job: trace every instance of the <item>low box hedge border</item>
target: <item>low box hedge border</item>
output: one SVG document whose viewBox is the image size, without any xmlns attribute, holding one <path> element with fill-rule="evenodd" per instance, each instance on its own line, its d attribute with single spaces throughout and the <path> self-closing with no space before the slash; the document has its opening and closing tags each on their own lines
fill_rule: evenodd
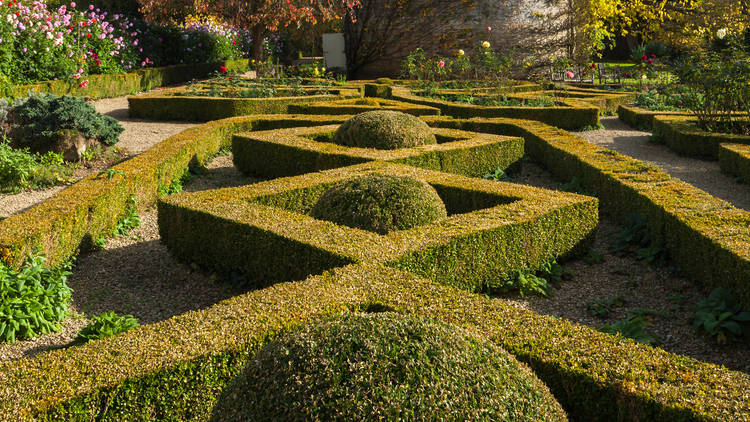
<svg viewBox="0 0 750 422">
<path fill-rule="evenodd" d="M 525 149 L 532 159 L 542 164 L 561 180 L 568 181 L 575 177 L 582 181 L 589 192 L 596 192 L 602 208 L 625 224 L 630 214 L 638 214 L 646 218 L 653 239 L 669 252 L 670 257 L 681 269 L 683 274 L 708 288 L 725 287 L 732 289 L 745 308 L 750 308 L 750 214 L 691 185 L 669 175 L 650 165 L 619 153 L 596 146 L 567 132 L 539 122 L 509 119 L 485 119 L 451 120 L 424 117 L 431 125 L 510 136 L 520 136 L 525 138 Z"/>
<path fill-rule="evenodd" d="M 725 143 L 750 144 L 750 136 L 710 132 L 700 129 L 695 118 L 686 116 L 670 116 L 661 115 L 653 117 L 653 137 L 664 143 L 671 149 L 680 154 L 693 157 L 718 160 L 719 144 Z"/>
<path fill-rule="evenodd" d="M 735 144 L 721 143 L 718 155 L 721 170 L 737 177 L 744 182 L 750 184 L 750 145 L 742 144 Z"/>
<path fill-rule="evenodd" d="M 383 83 L 380 79 L 373 81 L 365 81 L 364 86 L 364 97 L 370 97 L 391 98 L 394 86 L 409 86 L 411 87 L 419 85 L 423 81 L 409 80 L 392 80 L 387 83 Z M 532 82 L 524 81 L 513 81 L 509 86 L 485 87 L 470 88 L 473 92 L 496 93 L 518 93 L 541 90 L 541 85 Z"/>
<path fill-rule="evenodd" d="M 491 107 L 457 103 L 413 95 L 410 89 L 401 87 L 393 87 L 391 99 L 440 108 L 442 115 L 449 116 L 460 119 L 480 117 L 491 118 L 503 117 L 510 118 L 520 118 L 540 121 L 558 127 L 569 129 L 579 129 L 587 127 L 594 127 L 599 125 L 599 108 L 573 99 L 566 99 L 565 103 L 569 106 L 541 107 Z"/>
<path fill-rule="evenodd" d="M 561 319 L 537 314 L 481 295 L 467 293 L 388 267 L 352 265 L 293 283 L 283 283 L 228 299 L 206 309 L 192 311 L 155 324 L 142 326 L 120 335 L 76 347 L 48 352 L 34 358 L 0 363 L 0 420 L 16 422 L 58 420 L 206 420 L 222 390 L 265 343 L 313 318 L 377 307 L 421 315 L 464 327 L 498 344 L 530 367 L 545 382 L 573 420 L 599 421 L 638 420 L 679 422 L 694 421 L 750 421 L 749 376 L 610 335 Z"/>
<path fill-rule="evenodd" d="M 129 111 L 129 116 L 133 118 L 143 118 L 151 120 L 170 120 L 203 122 L 245 115 L 262 114 L 287 114 L 289 104 L 306 103 L 314 103 L 326 100 L 339 100 L 361 96 L 358 91 L 349 89 L 331 89 L 332 95 L 315 95 L 292 97 L 258 98 L 228 98 L 193 96 L 181 96 L 169 95 L 179 91 L 185 91 L 185 87 L 177 89 L 153 93 L 148 95 L 128 97 Z"/>
<path fill-rule="evenodd" d="M 377 100 L 379 105 L 357 104 L 363 99 L 350 99 L 346 100 L 329 101 L 303 104 L 290 104 L 287 111 L 292 114 L 342 115 L 353 115 L 375 110 L 386 110 L 397 111 L 417 116 L 428 115 L 440 115 L 440 110 L 434 107 L 415 105 L 415 104 L 383 99 Z"/>
<path fill-rule="evenodd" d="M 242 272 L 251 286 L 264 288 L 264 283 L 303 279 L 310 274 L 318 274 L 333 267 L 356 263 L 384 263 L 427 276 L 435 281 L 473 291 L 497 291 L 507 279 L 523 269 L 537 269 L 552 257 L 567 257 L 586 250 L 598 223 L 598 206 L 595 198 L 543 189 L 485 180 L 384 162 L 372 162 L 364 164 L 264 182 L 237 188 L 178 194 L 158 201 L 160 236 L 172 254 L 187 262 L 228 274 Z M 308 216 L 311 207 L 328 188 L 343 181 L 374 173 L 413 177 L 430 183 L 441 195 L 449 214 L 448 218 L 410 229 L 391 232 L 385 235 L 335 224 Z"/>
<path fill-rule="evenodd" d="M 332 137 L 339 125 L 322 127 L 286 129 L 235 135 L 232 142 L 233 160 L 236 168 L 242 173 L 262 178 L 286 177 L 372 161 L 386 161 L 411 165 L 422 168 L 476 177 L 480 177 L 499 168 L 506 169 L 524 156 L 523 138 L 514 138 L 444 129 L 433 129 L 438 139 L 449 140 L 443 143 L 393 150 L 348 147 L 314 139 L 321 136 L 327 138 Z"/>
<path fill-rule="evenodd" d="M 634 128 L 646 131 L 652 131 L 653 127 L 653 120 L 655 116 L 691 116 L 691 112 L 680 112 L 658 111 L 654 111 L 642 108 L 632 105 L 622 104 L 617 109 L 617 113 L 620 120 Z"/>
<path fill-rule="evenodd" d="M 195 79 L 206 77 L 223 66 L 231 72 L 241 72 L 247 70 L 249 66 L 247 58 L 213 63 L 177 65 L 162 67 L 141 69 L 135 72 L 123 74 L 100 74 L 88 75 L 84 78 L 89 81 L 86 88 L 78 87 L 79 80 L 66 80 L 46 81 L 28 85 L 14 86 L 12 94 L 13 98 L 26 97 L 29 92 L 42 93 L 49 93 L 61 96 L 65 95 L 84 96 L 96 99 L 121 96 L 149 90 L 163 86 L 185 82 Z"/>
<path fill-rule="evenodd" d="M 158 186 L 166 184 L 181 176 L 190 165 L 199 165 L 222 148 L 231 145 L 231 138 L 235 133 L 286 127 L 323 125 L 343 122 L 344 118 L 333 116 L 256 115 L 215 121 L 186 130 L 163 141 L 138 156 L 116 165 L 112 169 L 125 175 L 115 174 L 110 178 L 103 174 L 90 176 L 74 184 L 47 200 L 21 213 L 0 221 L 0 259 L 11 266 L 19 266 L 27 256 L 37 250 L 47 256 L 50 266 L 72 257 L 80 247 L 85 247 L 99 236 L 109 234 L 123 214 L 129 196 L 134 194 L 141 204 L 150 204 L 156 199 Z"/>
</svg>

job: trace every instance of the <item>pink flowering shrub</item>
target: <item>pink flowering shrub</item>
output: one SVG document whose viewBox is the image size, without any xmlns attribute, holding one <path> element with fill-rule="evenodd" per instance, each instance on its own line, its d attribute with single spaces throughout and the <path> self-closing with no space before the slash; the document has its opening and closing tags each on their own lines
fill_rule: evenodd
<svg viewBox="0 0 750 422">
<path fill-rule="evenodd" d="M 43 1 L 24 2 L 0 0 L 0 83 L 26 84 L 38 81 L 71 78 L 80 80 L 87 74 L 127 72 L 141 67 L 186 63 L 195 63 L 239 58 L 243 56 L 243 51 L 249 51 L 247 34 L 217 24 L 194 24 L 183 27 L 156 27 L 116 14 L 111 15 L 93 6 L 76 11 L 74 2 L 51 11 Z"/>
</svg>

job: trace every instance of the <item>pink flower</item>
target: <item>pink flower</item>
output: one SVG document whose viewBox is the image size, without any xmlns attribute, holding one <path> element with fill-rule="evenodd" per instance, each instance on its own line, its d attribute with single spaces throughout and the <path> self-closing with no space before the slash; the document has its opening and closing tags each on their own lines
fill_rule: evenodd
<svg viewBox="0 0 750 422">
<path fill-rule="evenodd" d="M 88 82 L 90 81 L 87 80 L 85 80 L 78 84 L 79 89 L 80 88 L 84 88 L 87 87 Z"/>
<path fill-rule="evenodd" d="M 574 78 L 575 74 L 571 71 L 570 70 L 566 70 L 565 73 L 567 77 L 571 79 Z"/>
<path fill-rule="evenodd" d="M 219 70 L 220 70 L 221 73 L 227 73 L 227 68 L 224 66 L 220 66 Z"/>
<path fill-rule="evenodd" d="M 490 27 L 489 25 L 487 28 L 488 31 L 491 31 L 492 29 L 491 25 Z"/>
<path fill-rule="evenodd" d="M 640 58 L 644 61 L 645 61 L 649 58 L 645 55 L 644 55 Z"/>
<path fill-rule="evenodd" d="M 651 59 L 650 59 L 646 62 L 649 64 L 653 64 L 653 60 Z"/>
<path fill-rule="evenodd" d="M 445 62 L 442 60 L 439 63 L 439 65 L 442 69 L 445 66 Z"/>
</svg>

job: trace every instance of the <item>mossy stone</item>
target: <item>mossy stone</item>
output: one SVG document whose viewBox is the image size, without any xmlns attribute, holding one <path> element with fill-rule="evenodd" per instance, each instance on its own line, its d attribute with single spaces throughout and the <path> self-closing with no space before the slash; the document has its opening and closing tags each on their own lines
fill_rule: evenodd
<svg viewBox="0 0 750 422">
<path fill-rule="evenodd" d="M 423 121 L 412 115 L 396 111 L 382 110 L 376 110 L 359 114 L 349 119 L 339 127 L 334 136 L 334 143 L 346 146 L 387 150 L 412 147 L 437 143 L 436 138 L 429 126 Z"/>
<path fill-rule="evenodd" d="M 544 384 L 525 366 L 500 347 L 463 329 L 417 316 L 387 313 L 356 313 L 313 322 L 266 345 L 222 394 L 213 411 L 211 421 L 326 420 L 461 420 L 484 421 L 566 421 L 566 415 Z"/>
<path fill-rule="evenodd" d="M 327 190 L 318 200 L 310 213 L 313 217 L 334 222 L 341 225 L 368 230 L 383 234 L 396 230 L 403 230 L 432 222 L 447 216 L 446 208 L 436 190 L 426 182 L 411 177 L 380 174 L 371 174 L 342 182 Z"/>
</svg>

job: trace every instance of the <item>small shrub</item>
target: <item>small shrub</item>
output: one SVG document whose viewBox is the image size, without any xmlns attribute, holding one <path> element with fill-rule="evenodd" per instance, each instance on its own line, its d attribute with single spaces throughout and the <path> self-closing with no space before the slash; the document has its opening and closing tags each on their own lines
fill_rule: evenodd
<svg viewBox="0 0 750 422">
<path fill-rule="evenodd" d="M 550 283 L 558 283 L 571 277 L 570 273 L 560 265 L 553 258 L 543 263 L 539 270 L 535 271 L 526 270 L 520 271 L 505 281 L 504 285 L 498 289 L 502 292 L 518 291 L 521 297 L 532 295 L 547 297 L 551 296 L 555 293 Z"/>
<path fill-rule="evenodd" d="M 498 181 L 512 182 L 512 180 L 505 172 L 502 168 L 498 168 L 493 171 L 494 172 L 488 173 L 486 173 L 483 177 L 484 179 Z"/>
<path fill-rule="evenodd" d="M 75 341 L 84 343 L 109 337 L 122 333 L 139 326 L 138 320 L 131 315 L 117 315 L 114 311 L 110 311 L 98 315 L 94 315 L 88 325 L 80 330 Z"/>
<path fill-rule="evenodd" d="M 630 338 L 637 342 L 652 345 L 656 345 L 660 343 L 659 338 L 653 333 L 647 330 L 647 319 L 641 315 L 630 315 L 629 317 L 621 321 L 611 325 L 606 325 L 600 328 L 599 330 L 606 333 L 614 335 L 618 334 L 628 338 Z"/>
<path fill-rule="evenodd" d="M 666 260 L 666 254 L 662 247 L 658 244 L 652 241 L 646 219 L 636 214 L 631 214 L 628 218 L 626 226 L 617 236 L 612 248 L 612 252 L 622 256 L 632 254 L 639 260 L 643 260 L 650 264 L 659 263 L 664 263 Z"/>
<path fill-rule="evenodd" d="M 335 143 L 346 146 L 387 150 L 402 148 L 408 148 L 417 146 L 437 143 L 436 137 L 425 122 L 414 116 L 400 112 L 384 110 L 377 110 L 359 114 L 349 119 L 337 129 L 333 139 Z"/>
<path fill-rule="evenodd" d="M 174 178 L 168 185 L 159 184 L 158 188 L 157 188 L 159 196 L 164 196 L 176 194 L 182 192 L 184 184 L 189 182 L 192 178 L 192 176 L 188 169 L 182 176 Z"/>
<path fill-rule="evenodd" d="M 350 314 L 309 324 L 270 343 L 259 351 L 243 371 L 221 395 L 212 413 L 210 421 L 293 420 L 465 420 L 564 421 L 566 416 L 545 385 L 526 367 L 520 364 L 504 350 L 486 339 L 477 337 L 462 329 L 416 316 L 379 312 L 367 314 Z"/>
<path fill-rule="evenodd" d="M 68 316 L 68 304 L 71 298 L 72 291 L 67 285 L 67 280 L 69 265 L 65 265 L 52 269 L 44 268 L 45 257 L 31 257 L 17 270 L 8 267 L 0 261 L 0 341 L 7 342 L 29 339 L 49 333 L 59 331 L 61 322 Z"/>
<path fill-rule="evenodd" d="M 739 302 L 735 299 L 735 295 L 728 289 L 720 287 L 712 291 L 708 298 L 700 302 L 696 311 L 692 318 L 694 327 L 699 330 L 716 339 L 717 343 L 722 345 L 741 338 L 746 338 L 750 337 L 750 312 L 743 311 Z"/>
<path fill-rule="evenodd" d="M 125 212 L 122 218 L 118 222 L 115 229 L 114 228 L 113 236 L 125 236 L 129 234 L 132 229 L 138 227 L 140 224 L 140 218 L 138 212 L 136 199 L 134 195 L 131 195 L 126 204 Z"/>
<path fill-rule="evenodd" d="M 608 318 L 614 307 L 620 307 L 624 306 L 625 302 L 624 298 L 621 295 L 616 297 L 607 299 L 600 299 L 592 301 L 587 302 L 586 306 L 589 313 L 593 316 L 604 318 Z"/>
<path fill-rule="evenodd" d="M 312 209 L 311 215 L 316 218 L 328 220 L 338 224 L 372 231 L 383 234 L 396 230 L 403 230 L 429 223 L 447 216 L 447 212 L 444 204 L 434 188 L 423 181 L 409 177 L 374 174 L 342 182 L 324 193 Z"/>
<path fill-rule="evenodd" d="M 113 145 L 119 141 L 119 136 L 124 130 L 114 118 L 98 113 L 95 108 L 80 97 L 64 96 L 60 97 L 50 94 L 34 94 L 13 107 L 11 113 L 11 134 L 14 141 L 20 145 L 42 150 L 51 145 L 60 130 L 75 130 L 79 132 L 87 139 L 94 140 L 108 146 Z"/>
</svg>

